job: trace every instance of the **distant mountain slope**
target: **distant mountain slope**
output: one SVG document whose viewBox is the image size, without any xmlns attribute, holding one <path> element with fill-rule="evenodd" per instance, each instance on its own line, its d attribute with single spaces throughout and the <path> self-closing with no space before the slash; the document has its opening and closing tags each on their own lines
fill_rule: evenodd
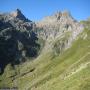
<svg viewBox="0 0 90 90">
<path fill-rule="evenodd" d="M 88 21 L 83 21 L 80 23 L 72 18 L 72 16 L 67 12 L 58 12 L 55 14 L 51 16 L 45 18 L 39 22 L 38 23 L 34 23 L 31 21 L 23 20 L 19 17 L 20 18 L 16 18 L 17 14 L 15 11 L 14 15 L 14 19 L 12 20 L 11 18 L 10 22 L 12 21 L 14 24 L 12 25 L 8 20 L 9 25 L 5 24 L 6 22 L 6 21 L 1 20 L 2 23 L 2 21 L 4 22 L 1 28 L 7 28 L 0 31 L 0 35 L 4 35 L 5 44 L 8 39 L 9 35 L 13 37 L 14 38 L 10 38 L 10 44 L 13 40 L 15 41 L 19 41 L 18 45 L 20 45 L 17 49 L 13 46 L 18 43 L 13 42 L 14 45 L 12 45 L 14 50 L 15 50 L 19 49 L 22 54 L 19 55 L 23 55 L 23 49 L 24 51 L 25 49 L 27 53 L 24 54 L 25 56 L 25 61 L 26 62 L 17 64 L 12 67 L 11 63 L 8 63 L 5 65 L 4 72 L 0 77 L 0 88 L 5 87 L 16 87 L 20 90 L 90 90 L 90 30 L 89 26 L 90 22 Z M 28 57 L 32 57 L 32 56 L 31 50 L 35 50 L 33 55 L 34 59 L 31 59 L 27 58 L 28 53 L 30 56 Z M 26 27 L 22 25 L 24 22 L 26 25 Z M 22 44 L 27 48 L 22 48 Z M 6 47 L 7 52 L 9 48 L 5 46 L 4 48 Z M 11 32 L 13 33 L 6 33 L 6 31 Z M 12 31 L 17 31 L 17 33 L 16 34 Z M 16 58 L 19 56 L 12 55 Z M 11 27 L 8 31 L 8 26 Z M 0 48 L 0 49 L 3 53 L 3 49 Z M 0 55 L 2 56 L 2 54 L 0 51 Z M 17 55 L 17 52 L 12 53 L 12 54 L 16 53 Z M 17 19 L 17 21 L 13 20 Z M 2 37 L 1 39 L 0 41 L 2 41 Z M 18 59 L 20 60 L 22 57 Z M 27 24 L 25 23 L 29 23 L 30 24 Z M 29 29 L 27 27 L 28 25 Z M 15 29 L 10 29 L 13 28 Z"/>
</svg>

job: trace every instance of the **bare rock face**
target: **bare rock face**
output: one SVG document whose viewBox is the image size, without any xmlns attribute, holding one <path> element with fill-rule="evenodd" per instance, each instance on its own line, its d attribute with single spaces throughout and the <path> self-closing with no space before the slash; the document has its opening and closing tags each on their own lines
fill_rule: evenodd
<svg viewBox="0 0 90 90">
<path fill-rule="evenodd" d="M 10 14 L 12 17 L 20 19 L 20 20 L 29 21 L 22 13 L 19 9 L 15 9 L 17 10 L 10 13 Z"/>
<path fill-rule="evenodd" d="M 33 27 L 35 24 L 31 21 L 25 18 L 23 14 L 22 14 L 20 10 L 17 10 L 12 13 L 8 13 L 0 14 L 0 73 L 1 75 L 4 71 L 4 67 L 5 68 L 7 64 L 12 64 L 14 66 L 16 64 L 18 64 L 26 61 L 26 58 L 31 58 L 36 57 L 38 53 L 39 45 L 36 41 L 38 40 L 37 36 L 33 31 Z"/>
<path fill-rule="evenodd" d="M 53 44 L 53 43 L 57 43 L 56 44 L 58 43 L 59 44 L 55 46 L 59 46 L 59 49 L 62 50 L 62 48 L 67 49 L 65 48 L 69 48 L 74 40 L 78 38 L 77 37 L 83 30 L 83 25 L 82 25 L 73 18 L 69 12 L 65 11 L 63 12 L 58 12 L 51 16 L 46 17 L 40 21 L 36 23 L 37 29 L 37 31 L 36 31 L 38 35 L 38 37 L 40 37 L 47 41 L 48 42 L 47 47 L 47 49 L 51 47 L 51 46 L 54 47 Z M 55 41 L 59 40 L 58 41 L 58 42 Z M 63 40 L 60 40 L 61 39 Z"/>
<path fill-rule="evenodd" d="M 23 30 L 21 31 L 27 30 L 34 29 L 32 28 L 36 25 L 34 23 L 26 18 L 18 8 L 17 10 L 10 13 L 6 13 L 0 14 L 1 20 L 1 22 L 3 18 L 3 22 L 7 23 L 7 22 L 11 24 L 12 26 L 18 30 Z"/>
<path fill-rule="evenodd" d="M 24 19 L 25 17 L 18 8 L 17 10 L 16 8 L 16 11 L 10 13 L 11 15 L 12 16 L 17 18 L 21 18 Z"/>
<path fill-rule="evenodd" d="M 46 17 L 42 20 L 41 21 L 36 23 L 36 25 L 39 29 L 40 28 L 44 30 L 40 32 L 43 32 L 42 36 L 46 37 L 44 36 L 49 37 L 52 33 L 52 37 L 56 37 L 59 33 L 59 35 L 63 34 L 63 32 L 68 31 L 73 31 L 71 32 L 75 33 L 75 35 L 73 36 L 77 36 L 76 35 L 76 32 L 78 35 L 80 31 L 81 33 L 83 26 L 82 25 L 77 22 L 77 21 L 73 19 L 69 12 L 65 12 L 67 11 L 63 12 L 58 12 L 51 16 Z M 73 37 L 74 38 L 76 37 Z"/>
</svg>

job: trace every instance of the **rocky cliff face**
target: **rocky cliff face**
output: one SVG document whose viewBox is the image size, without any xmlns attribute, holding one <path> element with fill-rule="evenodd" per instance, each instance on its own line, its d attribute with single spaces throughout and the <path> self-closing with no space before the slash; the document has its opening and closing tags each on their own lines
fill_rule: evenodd
<svg viewBox="0 0 90 90">
<path fill-rule="evenodd" d="M 25 18 L 25 17 L 21 12 L 21 11 L 17 9 L 15 12 L 9 13 L 0 14 L 0 71 L 1 71 L 0 73 L 3 73 L 5 66 L 10 63 L 13 65 L 18 64 L 25 61 L 27 57 L 28 58 L 29 56 L 29 58 L 36 57 L 38 53 L 39 45 L 36 41 L 38 40 L 37 36 L 33 31 L 34 26 L 35 24 L 31 21 Z"/>
<path fill-rule="evenodd" d="M 35 24 L 31 21 L 26 18 L 21 12 L 18 8 L 17 10 L 10 13 L 4 13 L 0 14 L 0 28 L 3 27 L 3 26 L 6 27 L 2 24 L 7 23 L 8 23 L 12 25 L 12 27 L 13 27 L 18 30 L 23 30 L 21 31 L 25 30 L 29 30 L 33 28 Z M 9 27 L 7 24 L 6 25 Z M 4 28 L 2 28 L 2 29 L 3 29 Z"/>
<path fill-rule="evenodd" d="M 17 10 L 12 12 L 9 14 L 13 17 L 20 19 L 20 20 L 29 21 L 27 18 L 26 20 L 26 18 L 19 9 L 15 9 Z"/>
<path fill-rule="evenodd" d="M 65 49 L 71 46 L 72 42 L 76 39 L 80 32 L 81 33 L 83 30 L 83 25 L 82 25 L 73 18 L 69 12 L 65 11 L 63 12 L 58 12 L 51 16 L 46 17 L 42 20 L 41 21 L 36 23 L 37 28 L 36 32 L 38 35 L 38 36 L 42 38 L 48 42 L 47 46 L 48 48 L 52 47 L 52 48 L 54 47 L 58 49 L 58 52 L 61 52 L 63 48 L 64 49 Z"/>
<path fill-rule="evenodd" d="M 69 12 L 65 11 L 66 12 L 58 12 L 55 14 L 51 16 L 46 17 L 42 20 L 40 22 L 36 23 L 37 27 L 43 29 L 40 34 L 44 37 L 46 38 L 52 36 L 52 38 L 57 37 L 57 36 L 62 34 L 67 31 L 72 31 L 73 33 L 73 38 L 76 38 L 77 34 L 79 34 L 82 30 L 83 26 L 74 19 L 72 17 Z"/>
</svg>

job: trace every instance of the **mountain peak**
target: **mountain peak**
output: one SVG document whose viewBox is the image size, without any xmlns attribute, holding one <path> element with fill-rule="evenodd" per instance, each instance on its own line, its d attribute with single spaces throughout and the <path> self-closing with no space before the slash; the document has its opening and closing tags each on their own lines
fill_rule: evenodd
<svg viewBox="0 0 90 90">
<path fill-rule="evenodd" d="M 71 16 L 70 12 L 68 11 L 63 11 L 62 14 L 64 16 Z"/>
<path fill-rule="evenodd" d="M 12 15 L 10 16 L 21 19 L 22 20 L 28 20 L 26 18 L 22 13 L 20 9 L 17 9 L 9 14 Z"/>
<path fill-rule="evenodd" d="M 62 15 L 63 14 L 59 11 L 58 11 L 54 14 L 57 19 L 61 19 L 60 18 Z"/>
<path fill-rule="evenodd" d="M 17 8 L 16 10 L 17 12 L 21 12 L 21 10 Z"/>
<path fill-rule="evenodd" d="M 61 17 L 71 17 L 71 15 L 69 11 L 64 11 L 62 12 L 58 11 L 53 15 L 58 19 L 56 20 L 60 20 Z"/>
<path fill-rule="evenodd" d="M 16 9 L 16 10 L 10 13 L 13 17 L 17 17 L 18 15 L 22 15 L 21 11 L 18 9 Z"/>
<path fill-rule="evenodd" d="M 63 25 L 67 24 L 71 24 L 74 23 L 75 20 L 71 15 L 69 11 L 62 11 L 64 12 L 57 11 L 57 12 L 50 16 L 48 16 L 44 18 L 39 22 L 36 24 L 39 25 L 41 26 L 39 27 L 44 26 L 46 27 L 46 25 L 51 26 L 52 25 L 53 26 L 57 25 L 55 26 L 60 25 L 60 27 L 63 23 Z"/>
</svg>

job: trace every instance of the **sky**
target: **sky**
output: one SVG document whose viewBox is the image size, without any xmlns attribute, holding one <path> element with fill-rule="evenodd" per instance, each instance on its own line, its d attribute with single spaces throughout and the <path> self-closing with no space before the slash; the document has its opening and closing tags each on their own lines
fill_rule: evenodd
<svg viewBox="0 0 90 90">
<path fill-rule="evenodd" d="M 42 19 L 42 18 L 46 16 L 51 15 L 56 12 L 58 11 L 62 11 L 66 10 L 70 12 L 73 17 L 77 20 L 79 20 L 77 21 L 88 19 L 86 18 L 90 17 L 90 0 L 0 0 L 0 12 L 10 12 L 16 10 L 17 8 L 21 10 L 24 15 L 29 19 L 34 21 L 38 21 Z"/>
</svg>

